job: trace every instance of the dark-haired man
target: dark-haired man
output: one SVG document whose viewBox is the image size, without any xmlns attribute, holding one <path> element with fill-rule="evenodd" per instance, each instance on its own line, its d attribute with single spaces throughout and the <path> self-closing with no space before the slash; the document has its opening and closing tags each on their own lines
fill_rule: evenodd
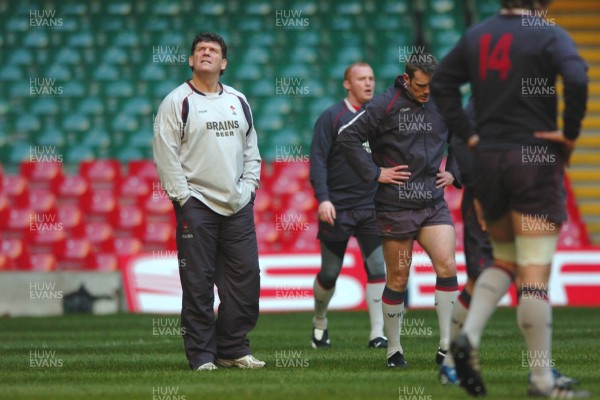
<svg viewBox="0 0 600 400">
<path fill-rule="evenodd" d="M 254 327 L 258 319 L 260 284 L 257 244 L 253 213 L 253 204 L 259 180 L 261 163 L 251 111 L 244 95 L 219 81 L 227 66 L 227 47 L 222 37 L 215 33 L 201 33 L 194 38 L 189 59 L 192 77 L 169 94 L 160 105 L 154 128 L 154 157 L 162 185 L 173 202 L 177 221 L 176 237 L 183 294 L 181 320 L 186 357 L 192 370 L 213 370 L 217 367 L 261 368 L 266 364 L 252 356 L 247 335 Z M 214 315 L 214 287 L 216 283 L 220 300 L 217 320 Z"/>
<path fill-rule="evenodd" d="M 529 396 L 571 398 L 585 394 L 560 383 L 553 374 L 552 345 L 552 310 L 548 296 L 548 278 L 561 224 L 566 218 L 563 175 L 584 117 L 587 95 L 587 66 L 581 58 L 568 34 L 551 19 L 544 19 L 549 0 L 503 0 L 500 13 L 470 28 L 442 62 L 432 83 L 432 90 L 452 132 L 459 134 L 475 152 L 475 195 L 482 207 L 493 250 L 494 265 L 483 270 L 476 282 L 470 307 L 462 329 L 451 346 L 460 384 L 473 396 L 483 396 L 486 392 L 480 370 L 478 352 L 484 327 L 513 280 L 519 282 L 520 300 L 517 312 L 517 321 L 528 347 L 527 360 L 530 366 Z M 476 120 L 475 130 L 471 129 L 469 122 L 461 107 L 460 85 L 470 82 L 474 99 Z M 565 105 L 563 131 L 557 130 L 557 101 L 555 88 L 557 75 L 563 76 Z"/>
<path fill-rule="evenodd" d="M 436 362 L 440 365 L 449 346 L 450 315 L 458 291 L 455 257 L 455 233 L 449 210 L 444 198 L 444 187 L 454 184 L 458 185 L 458 170 L 453 167 L 452 156 L 445 171 L 441 171 L 440 167 L 447 145 L 447 131 L 446 126 L 434 103 L 429 100 L 429 83 L 437 65 L 435 58 L 429 54 L 414 54 L 409 58 L 404 75 L 397 77 L 394 85 L 365 105 L 350 122 L 339 130 L 338 141 L 349 163 L 365 182 L 380 182 L 375 198 L 378 229 L 383 241 L 383 248 L 387 277 L 382 297 L 385 333 L 388 339 L 387 367 L 403 368 L 408 367 L 400 341 L 400 335 L 404 311 L 404 299 L 412 258 L 413 243 L 416 239 L 430 257 L 437 276 L 435 291 L 435 303 L 440 330 L 440 339 Z M 364 150 L 362 143 L 369 140 L 371 155 Z"/>
</svg>

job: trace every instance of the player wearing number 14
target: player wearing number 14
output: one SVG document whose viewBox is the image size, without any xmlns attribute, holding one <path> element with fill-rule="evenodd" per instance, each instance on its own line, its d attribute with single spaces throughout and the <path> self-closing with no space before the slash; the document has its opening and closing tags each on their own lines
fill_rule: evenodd
<svg viewBox="0 0 600 400">
<path fill-rule="evenodd" d="M 452 134 L 460 135 L 475 152 L 475 196 L 481 205 L 491 242 L 494 261 L 477 279 L 461 332 L 452 331 L 451 353 L 461 385 L 473 396 L 483 396 L 486 392 L 479 364 L 478 351 L 484 327 L 513 279 L 520 283 L 518 289 L 521 293 L 516 320 L 528 346 L 527 361 L 530 367 L 529 396 L 555 398 L 582 397 L 586 392 L 575 390 L 554 377 L 552 367 L 552 310 L 549 300 L 548 281 L 561 223 L 566 220 L 564 178 L 564 167 L 568 162 L 581 128 L 587 100 L 587 67 L 567 33 L 550 19 L 544 19 L 550 0 L 501 0 L 502 8 L 500 13 L 470 28 L 440 64 L 431 84 L 431 90 Z M 473 130 L 462 108 L 460 86 L 467 82 L 471 83 L 476 119 Z M 564 85 L 563 131 L 557 128 L 557 99 L 555 87 L 558 74 L 562 76 Z M 529 162 L 528 154 L 540 149 L 550 156 L 547 161 Z M 527 221 L 541 218 L 552 223 L 531 230 Z M 456 304 L 452 321 L 457 320 Z"/>
</svg>

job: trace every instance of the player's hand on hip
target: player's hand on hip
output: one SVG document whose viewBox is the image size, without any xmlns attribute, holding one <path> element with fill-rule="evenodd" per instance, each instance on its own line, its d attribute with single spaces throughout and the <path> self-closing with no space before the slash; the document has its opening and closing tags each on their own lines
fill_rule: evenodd
<svg viewBox="0 0 600 400">
<path fill-rule="evenodd" d="M 480 202 L 476 197 L 473 202 L 473 204 L 475 212 L 476 217 L 482 231 L 485 232 L 487 231 L 487 225 L 485 221 L 484 215 L 483 208 Z"/>
<path fill-rule="evenodd" d="M 570 165 L 570 158 L 574 150 L 575 146 L 575 141 L 569 139 L 565 137 L 563 131 L 559 130 L 553 131 L 534 131 L 534 136 L 537 138 L 552 141 L 557 143 L 562 144 L 562 153 L 566 167 Z"/>
<path fill-rule="evenodd" d="M 453 184 L 454 180 L 454 177 L 450 172 L 444 171 L 439 170 L 437 174 L 436 187 L 437 188 L 444 188 Z"/>
<path fill-rule="evenodd" d="M 318 207 L 318 211 L 319 219 L 333 226 L 336 218 L 336 213 L 334 205 L 329 201 L 322 201 Z"/>
<path fill-rule="evenodd" d="M 475 134 L 472 134 L 468 139 L 466 143 L 468 149 L 469 148 L 470 150 L 474 150 L 480 139 L 479 135 Z"/>
<path fill-rule="evenodd" d="M 411 174 L 409 171 L 405 171 L 408 167 L 408 165 L 399 165 L 397 166 L 387 168 L 381 167 L 381 173 L 378 179 L 379 184 L 380 183 L 395 184 L 400 185 L 409 179 Z"/>
</svg>

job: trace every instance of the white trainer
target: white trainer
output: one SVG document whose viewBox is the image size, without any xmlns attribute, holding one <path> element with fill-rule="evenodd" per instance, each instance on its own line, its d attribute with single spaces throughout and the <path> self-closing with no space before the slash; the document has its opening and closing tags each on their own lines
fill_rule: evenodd
<svg viewBox="0 0 600 400">
<path fill-rule="evenodd" d="M 242 368 L 245 369 L 247 368 L 251 369 L 260 368 L 264 368 L 266 363 L 257 359 L 251 355 L 247 355 L 236 359 L 217 359 L 215 363 L 219 366 L 227 368 L 234 367 Z"/>
<path fill-rule="evenodd" d="M 217 369 L 217 367 L 214 363 L 210 362 L 203 364 L 196 369 L 196 370 L 200 371 L 201 370 L 213 370 Z"/>
</svg>

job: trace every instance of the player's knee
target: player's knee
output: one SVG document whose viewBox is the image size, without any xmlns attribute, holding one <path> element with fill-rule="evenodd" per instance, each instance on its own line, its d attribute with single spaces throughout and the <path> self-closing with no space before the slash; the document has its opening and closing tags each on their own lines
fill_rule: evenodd
<svg viewBox="0 0 600 400">
<path fill-rule="evenodd" d="M 406 289 L 408 281 L 408 276 L 397 275 L 393 275 L 393 276 L 388 275 L 386 282 L 387 286 L 391 289 L 395 290 L 396 291 L 403 291 Z"/>
<path fill-rule="evenodd" d="M 365 268 L 367 275 L 369 279 L 381 277 L 385 277 L 386 269 L 383 254 L 381 251 L 373 251 L 367 258 L 365 262 Z"/>
<path fill-rule="evenodd" d="M 436 275 L 440 277 L 448 277 L 456 275 L 456 264 L 454 254 L 451 254 L 437 261 L 434 266 L 436 271 Z"/>
<path fill-rule="evenodd" d="M 336 283 L 338 276 L 339 275 L 330 271 L 325 271 L 321 270 L 318 274 L 317 276 L 317 280 L 318 282 L 323 288 L 328 289 L 334 287 Z"/>
</svg>

